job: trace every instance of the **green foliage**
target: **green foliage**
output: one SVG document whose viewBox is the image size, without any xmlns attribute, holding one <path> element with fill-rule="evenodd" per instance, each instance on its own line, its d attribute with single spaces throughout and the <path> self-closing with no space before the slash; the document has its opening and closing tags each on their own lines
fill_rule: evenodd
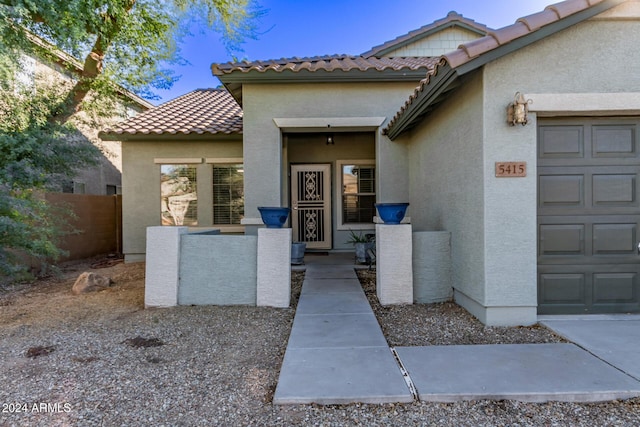
<svg viewBox="0 0 640 427">
<path fill-rule="evenodd" d="M 37 265 L 41 271 L 49 268 L 63 253 L 55 244 L 65 228 L 64 220 L 69 214 L 47 204 L 40 196 L 40 192 L 54 187 L 62 181 L 76 174 L 78 168 L 92 164 L 99 154 L 99 150 L 89 142 L 76 137 L 76 132 L 71 124 L 63 124 L 47 120 L 59 106 L 65 90 L 60 87 L 40 88 L 36 91 L 21 87 L 13 78 L 0 89 L 0 175 L 0 276 L 15 278 L 25 271 L 28 264 Z M 0 60 L 0 73 L 6 72 L 7 61 Z"/>
<path fill-rule="evenodd" d="M 351 244 L 362 243 L 367 243 L 371 241 L 371 239 L 365 235 L 360 231 L 357 233 L 350 229 L 349 233 L 350 231 L 349 238 L 345 243 Z"/>
<path fill-rule="evenodd" d="M 36 195 L 38 194 L 28 190 L 14 190 L 3 194 L 0 198 L 0 280 L 3 277 L 13 279 L 29 277 L 27 265 L 37 266 L 40 274 L 50 270 L 54 261 L 65 253 L 54 244 L 62 234 L 60 219 L 64 217 L 53 207 Z M 0 182 L 0 191 L 7 191 L 6 186 Z"/>
<path fill-rule="evenodd" d="M 98 149 L 89 142 L 78 137 L 75 129 L 71 123 L 58 123 L 49 119 L 59 107 L 65 94 L 61 87 L 40 87 L 37 92 L 28 89 L 0 90 L 0 112 L 2 119 L 0 123 L 0 185 L 5 185 L 8 192 L 39 189 L 46 190 L 56 187 L 61 181 L 74 176 L 79 168 L 94 162 L 100 154 Z"/>
<path fill-rule="evenodd" d="M 19 46 L 24 50 L 35 49 L 27 34 L 16 30 L 16 24 L 42 38 L 63 51 L 84 60 L 83 80 L 93 90 L 113 91 L 114 85 L 100 85 L 100 80 L 111 82 L 148 97 L 153 97 L 153 89 L 170 87 L 176 78 L 167 65 L 183 61 L 176 42 L 187 34 L 191 26 L 208 25 L 221 33 L 221 39 L 231 57 L 242 51 L 241 45 L 246 38 L 257 38 L 257 20 L 266 12 L 255 5 L 253 0 L 16 0 L 0 0 L 0 39 L 4 39 L 7 45 Z"/>
<path fill-rule="evenodd" d="M 254 5 L 254 0 L 0 0 L 0 275 L 16 275 L 18 258 L 26 256 L 45 264 L 61 255 L 54 243 L 62 228 L 52 208 L 36 195 L 39 191 L 53 188 L 62 180 L 74 176 L 76 170 L 89 164 L 98 156 L 98 150 L 84 138 L 79 138 L 73 124 L 94 126 L 103 118 L 118 115 L 116 105 L 123 101 L 122 88 L 152 98 L 154 89 L 170 87 L 176 78 L 166 67 L 170 64 L 183 61 L 176 43 L 196 21 L 205 19 L 207 24 L 221 32 L 224 43 L 230 55 L 241 50 L 242 40 L 256 37 L 256 21 L 264 12 Z M 22 84 L 17 76 L 29 71 L 23 68 L 24 55 L 47 60 L 67 76 L 68 80 L 47 85 Z"/>
</svg>

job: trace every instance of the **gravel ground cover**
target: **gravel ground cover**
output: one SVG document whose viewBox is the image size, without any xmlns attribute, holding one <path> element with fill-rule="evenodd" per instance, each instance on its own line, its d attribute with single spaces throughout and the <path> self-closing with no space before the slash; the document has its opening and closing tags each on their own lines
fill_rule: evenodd
<svg viewBox="0 0 640 427">
<path fill-rule="evenodd" d="M 80 264 L 67 267 L 62 279 L 43 281 L 29 286 L 14 286 L 0 290 L 0 426 L 400 426 L 640 426 L 640 399 L 591 404 L 555 403 L 532 404 L 513 401 L 477 401 L 441 404 L 425 403 L 374 405 L 359 404 L 323 406 L 315 405 L 273 406 L 271 401 L 292 323 L 303 275 L 297 272 L 292 279 L 292 309 L 278 309 L 247 307 L 184 307 L 143 310 L 144 264 L 115 264 L 95 271 L 113 278 L 115 285 L 98 293 L 75 296 L 69 291 L 76 277 L 89 266 Z M 452 304 L 382 308 L 374 304 L 374 310 L 391 345 L 415 345 L 502 342 L 553 342 L 560 339 L 542 328 L 486 328 Z M 403 331 L 399 326 L 411 318 L 412 332 Z M 370 295 L 370 275 L 361 279 Z"/>
<path fill-rule="evenodd" d="M 362 285 L 371 306 L 379 322 L 390 346 L 464 345 L 479 344 L 506 344 L 567 342 L 543 326 L 519 327 L 510 328 L 498 327 L 486 327 L 461 307 L 452 302 L 446 302 L 434 304 L 420 304 L 400 306 L 381 306 L 376 298 L 375 283 L 376 279 L 375 270 L 357 270 L 358 277 Z"/>
</svg>

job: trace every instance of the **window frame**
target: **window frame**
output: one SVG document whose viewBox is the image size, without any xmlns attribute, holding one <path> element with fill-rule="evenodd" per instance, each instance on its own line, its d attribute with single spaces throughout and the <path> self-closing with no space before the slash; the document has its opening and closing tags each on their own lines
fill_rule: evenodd
<svg viewBox="0 0 640 427">
<path fill-rule="evenodd" d="M 376 196 L 378 184 L 377 181 L 377 165 L 375 159 L 359 159 L 355 160 L 336 160 L 336 176 L 335 180 L 336 184 L 336 196 L 335 194 L 337 215 L 336 216 L 336 230 L 350 230 L 355 229 L 364 230 L 375 229 L 375 222 L 357 223 L 351 223 L 345 224 L 343 220 L 343 198 L 344 194 L 343 171 L 343 167 L 346 165 L 366 165 L 373 166 L 376 170 L 376 186 L 375 191 L 372 195 Z"/>
<path fill-rule="evenodd" d="M 195 172 L 196 186 L 196 201 L 199 201 L 198 190 L 198 183 L 200 179 L 198 169 L 198 165 L 202 163 L 202 159 L 184 158 L 186 159 L 172 158 L 164 158 L 160 159 L 154 159 L 154 163 L 159 166 L 159 175 L 160 185 L 158 188 L 160 191 L 160 199 L 161 203 L 160 208 L 162 208 L 162 191 L 161 187 L 162 183 L 162 166 L 182 166 L 184 165 L 193 168 Z M 191 228 L 195 228 L 200 227 L 201 222 L 199 209 L 196 207 L 196 224 L 182 225 Z M 160 225 L 165 226 L 178 226 L 176 225 L 163 224 L 162 217 L 162 210 L 160 210 Z"/>
<path fill-rule="evenodd" d="M 211 219 L 212 227 L 219 228 L 222 233 L 244 233 L 245 229 L 245 226 L 241 224 L 216 224 L 215 222 L 214 207 L 215 201 L 213 193 L 213 172 L 214 166 L 218 165 L 218 166 L 242 164 L 244 170 L 244 159 L 241 157 L 233 157 L 231 158 L 206 158 L 205 163 L 211 167 L 207 168 L 211 178 Z M 244 174 L 243 176 L 243 188 L 244 186 Z"/>
</svg>

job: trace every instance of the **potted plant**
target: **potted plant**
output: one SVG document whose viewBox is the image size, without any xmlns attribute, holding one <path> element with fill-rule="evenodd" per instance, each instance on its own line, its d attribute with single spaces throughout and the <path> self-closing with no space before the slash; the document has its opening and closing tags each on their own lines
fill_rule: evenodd
<svg viewBox="0 0 640 427">
<path fill-rule="evenodd" d="M 259 207 L 257 208 L 260 213 L 262 219 L 267 228 L 282 228 L 288 217 L 290 209 L 285 207 Z"/>
<path fill-rule="evenodd" d="M 375 206 L 377 209 L 380 217 L 385 224 L 400 224 L 404 217 L 409 203 L 376 203 Z"/>
<path fill-rule="evenodd" d="M 375 234 L 363 234 L 362 231 L 357 233 L 352 230 L 348 230 L 350 231 L 349 239 L 345 243 L 353 244 L 355 252 L 356 263 L 362 263 L 371 264 L 371 258 L 367 251 L 370 249 L 375 250 Z"/>
</svg>

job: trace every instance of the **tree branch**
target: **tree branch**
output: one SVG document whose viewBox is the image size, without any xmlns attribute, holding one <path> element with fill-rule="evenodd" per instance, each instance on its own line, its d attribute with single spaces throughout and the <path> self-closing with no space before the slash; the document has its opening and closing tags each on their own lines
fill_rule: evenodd
<svg viewBox="0 0 640 427">
<path fill-rule="evenodd" d="M 103 63 L 106 51 L 120 31 L 123 24 L 123 20 L 112 14 L 104 14 L 103 17 L 105 24 L 105 31 L 98 35 L 89 54 L 85 57 L 83 68 L 80 77 L 65 99 L 64 106 L 61 113 L 51 118 L 58 123 L 64 123 L 70 119 L 74 114 L 80 111 L 82 107 L 82 103 L 91 89 L 93 82 L 102 74 L 103 68 Z M 135 4 L 135 0 L 129 0 L 125 6 L 123 17 L 129 14 Z"/>
</svg>

